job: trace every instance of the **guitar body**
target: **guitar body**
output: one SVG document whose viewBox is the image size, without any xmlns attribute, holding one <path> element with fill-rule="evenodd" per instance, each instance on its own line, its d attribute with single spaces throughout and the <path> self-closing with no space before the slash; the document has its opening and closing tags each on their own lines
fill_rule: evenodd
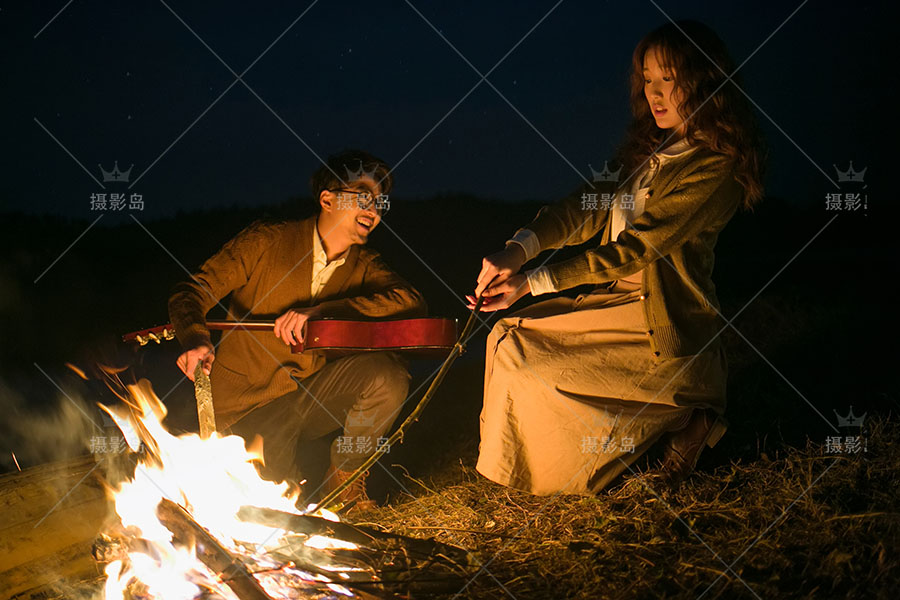
<svg viewBox="0 0 900 600">
<path fill-rule="evenodd" d="M 410 319 L 379 321 L 362 321 L 331 319 L 312 320 L 307 322 L 304 343 L 292 347 L 292 352 L 297 353 L 313 349 L 326 351 L 327 355 L 342 355 L 366 351 L 395 351 L 427 357 L 444 357 L 452 348 L 457 340 L 456 321 L 442 318 L 418 318 Z"/>
</svg>

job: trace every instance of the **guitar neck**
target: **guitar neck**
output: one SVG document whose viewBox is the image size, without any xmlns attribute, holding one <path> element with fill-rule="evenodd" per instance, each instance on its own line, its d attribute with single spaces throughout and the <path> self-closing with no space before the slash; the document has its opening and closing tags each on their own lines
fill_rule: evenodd
<svg viewBox="0 0 900 600">
<path fill-rule="evenodd" d="M 274 321 L 208 321 L 206 324 L 209 329 L 220 330 L 229 330 L 242 329 L 252 331 L 257 331 L 272 330 L 274 327 Z"/>
<path fill-rule="evenodd" d="M 168 324 L 126 334 L 122 338 L 123 342 L 136 342 L 142 346 L 151 341 L 158 343 L 163 340 L 172 340 L 175 336 L 175 330 L 173 324 Z M 207 328 L 211 330 L 222 330 L 269 331 L 273 330 L 274 326 L 274 321 L 206 321 Z"/>
</svg>

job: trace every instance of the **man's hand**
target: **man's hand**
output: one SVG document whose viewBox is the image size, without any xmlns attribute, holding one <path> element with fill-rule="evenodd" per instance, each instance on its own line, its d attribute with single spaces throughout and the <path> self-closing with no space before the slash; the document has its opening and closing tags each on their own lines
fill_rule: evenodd
<svg viewBox="0 0 900 600">
<path fill-rule="evenodd" d="M 493 285 L 484 291 L 484 301 L 481 308 L 482 312 L 492 312 L 508 308 L 518 300 L 531 292 L 530 286 L 526 275 L 522 274 L 518 274 L 504 280 L 502 283 Z M 473 310 L 476 302 L 476 297 L 472 296 L 465 296 L 469 302 L 469 308 Z"/>
<path fill-rule="evenodd" d="M 484 258 L 482 269 L 478 277 L 474 295 L 477 299 L 487 288 L 498 286 L 517 274 L 525 262 L 526 257 L 525 252 L 521 245 L 517 243 L 510 243 L 505 249 Z"/>
<path fill-rule="evenodd" d="M 305 325 L 308 320 L 318 318 L 321 313 L 319 307 L 308 307 L 310 308 L 291 309 L 276 319 L 274 326 L 274 334 L 287 345 L 295 345 L 303 341 Z"/>
<path fill-rule="evenodd" d="M 198 361 L 202 361 L 203 366 L 203 370 L 207 376 L 210 374 L 212 364 L 215 359 L 214 350 L 213 346 L 202 345 L 182 353 L 177 360 L 176 363 L 180 370 L 186 375 L 189 380 L 194 381 L 194 375 Z"/>
</svg>

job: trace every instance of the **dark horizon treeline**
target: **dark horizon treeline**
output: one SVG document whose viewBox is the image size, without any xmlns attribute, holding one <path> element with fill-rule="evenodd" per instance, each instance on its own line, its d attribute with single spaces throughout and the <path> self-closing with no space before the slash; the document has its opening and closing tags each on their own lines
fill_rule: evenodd
<svg viewBox="0 0 900 600">
<path fill-rule="evenodd" d="M 800 392 L 828 417 L 852 404 L 859 415 L 867 409 L 897 408 L 897 396 L 888 377 L 891 367 L 885 314 L 894 303 L 878 282 L 897 278 L 892 236 L 879 234 L 888 222 L 872 214 L 827 212 L 822 201 L 820 208 L 800 208 L 784 200 L 769 198 L 752 213 L 738 213 L 718 238 L 714 278 L 723 315 L 729 318 L 744 309 L 734 322 L 740 334 L 729 329 L 722 333 L 729 359 L 729 409 L 735 417 L 771 429 L 773 419 L 790 424 L 779 435 L 801 444 L 803 437 L 826 426 L 796 392 Z M 37 411 L 59 405 L 59 392 L 43 373 L 62 383 L 76 377 L 64 366 L 68 361 L 83 367 L 95 360 L 134 367 L 135 375 L 149 377 L 162 395 L 181 378 L 174 366 L 178 342 L 138 349 L 119 342 L 122 334 L 167 322 L 166 303 L 171 287 L 196 268 L 244 227 L 257 218 L 292 219 L 313 213 L 309 200 L 295 199 L 277 206 L 182 213 L 170 218 L 136 223 L 131 218 L 100 220 L 47 271 L 48 267 L 84 230 L 91 221 L 8 213 L 0 217 L 0 338 L 0 388 L 21 398 L 15 406 Z M 464 320 L 467 315 L 462 296 L 472 290 L 483 255 L 501 249 L 506 239 L 532 219 L 541 203 L 505 203 L 461 194 L 407 202 L 393 201 L 385 222 L 372 235 L 369 244 L 382 253 L 387 263 L 424 293 L 432 315 Z M 467 390 L 466 399 L 477 422 L 478 378 L 486 330 L 482 328 L 469 347 L 466 366 L 457 368 L 444 387 Z M 580 252 L 576 246 L 559 252 L 551 260 L 556 261 Z M 741 336 L 745 336 L 764 356 L 757 354 Z M 216 307 L 209 317 L 223 316 Z"/>
<path fill-rule="evenodd" d="M 294 198 L 278 205 L 184 212 L 162 219 L 133 221 L 127 214 L 108 214 L 64 253 L 93 220 L 8 213 L 0 216 L 0 247 L 5 258 L 0 266 L 0 331 L 17 343 L 0 345 L 0 373 L 16 365 L 30 365 L 35 360 L 66 360 L 85 341 L 165 322 L 169 289 L 191 272 L 249 223 L 257 219 L 298 219 L 315 212 L 310 199 Z M 818 208 L 801 208 L 777 198 L 769 198 L 751 213 L 739 212 L 719 237 L 714 280 L 724 307 L 729 298 L 754 294 L 836 214 L 836 218 L 771 286 L 778 288 L 795 283 L 801 286 L 857 278 L 840 263 L 846 260 L 851 270 L 875 264 L 863 258 L 877 259 L 890 238 L 878 235 L 848 235 L 849 228 L 872 233 L 882 222 L 873 214 L 825 211 L 824 200 Z M 382 224 L 371 236 L 369 245 L 378 250 L 392 267 L 425 293 L 432 314 L 464 315 L 462 296 L 472 290 L 483 255 L 500 249 L 516 229 L 527 224 L 541 205 L 538 201 L 511 203 L 455 193 L 417 201 L 394 201 Z M 549 260 L 557 261 L 579 252 L 578 247 L 563 249 Z"/>
</svg>

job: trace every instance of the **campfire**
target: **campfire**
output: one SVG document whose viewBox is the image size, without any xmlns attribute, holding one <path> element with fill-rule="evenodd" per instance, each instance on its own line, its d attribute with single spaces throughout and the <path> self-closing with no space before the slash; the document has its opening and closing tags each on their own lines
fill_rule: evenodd
<svg viewBox="0 0 900 600">
<path fill-rule="evenodd" d="M 114 418 L 136 459 L 133 475 L 114 489 L 115 509 L 120 521 L 96 540 L 93 557 L 105 566 L 105 599 L 163 598 L 167 600 L 201 598 L 253 599 L 298 598 L 385 598 L 413 590 L 440 589 L 459 581 L 470 568 L 467 552 L 432 540 L 406 537 L 343 522 L 335 514 L 323 509 L 298 509 L 299 487 L 261 479 L 254 465 L 261 460 L 262 452 L 246 448 L 242 437 L 213 434 L 205 439 L 196 434 L 171 435 L 161 423 L 166 411 L 146 380 L 127 386 L 126 404 L 105 410 Z"/>
</svg>

